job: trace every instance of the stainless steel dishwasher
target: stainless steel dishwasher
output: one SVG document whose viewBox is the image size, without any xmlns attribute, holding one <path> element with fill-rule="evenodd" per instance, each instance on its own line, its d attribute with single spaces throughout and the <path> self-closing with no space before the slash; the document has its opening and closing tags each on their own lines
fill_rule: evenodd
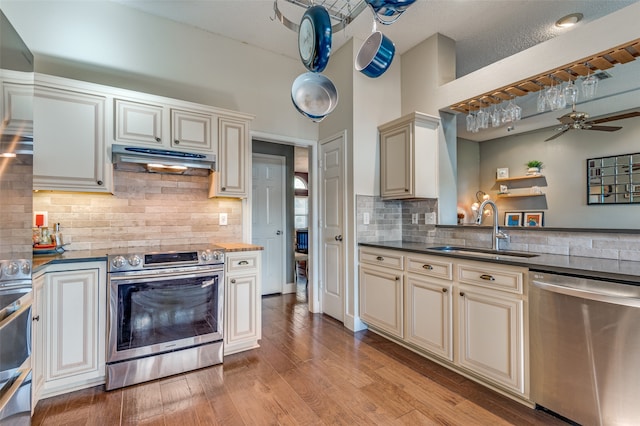
<svg viewBox="0 0 640 426">
<path fill-rule="evenodd" d="M 640 369 L 637 364 L 640 357 L 640 286 L 632 283 L 605 281 L 531 271 L 530 276 L 529 301 L 530 305 L 530 338 L 531 398 L 538 406 L 552 411 L 572 421 L 585 425 L 637 425 L 640 421 L 640 404 L 637 399 L 640 392 Z"/>
</svg>

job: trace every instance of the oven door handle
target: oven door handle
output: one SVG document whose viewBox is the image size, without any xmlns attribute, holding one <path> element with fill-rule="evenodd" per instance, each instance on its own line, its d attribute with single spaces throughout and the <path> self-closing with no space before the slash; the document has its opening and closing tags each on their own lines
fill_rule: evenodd
<svg viewBox="0 0 640 426">
<path fill-rule="evenodd" d="M 206 270 L 208 271 L 188 272 L 183 271 L 173 272 L 165 272 L 152 274 L 146 273 L 128 275 L 120 276 L 112 274 L 110 276 L 110 282 L 120 284 L 132 284 L 140 282 L 144 282 L 161 281 L 178 277 L 181 279 L 196 279 L 202 277 L 209 277 L 212 275 L 218 275 L 222 274 L 223 270 Z"/>
<path fill-rule="evenodd" d="M 210 280 L 204 281 L 201 284 L 201 288 L 205 288 L 215 284 L 217 281 L 217 277 Z"/>
</svg>

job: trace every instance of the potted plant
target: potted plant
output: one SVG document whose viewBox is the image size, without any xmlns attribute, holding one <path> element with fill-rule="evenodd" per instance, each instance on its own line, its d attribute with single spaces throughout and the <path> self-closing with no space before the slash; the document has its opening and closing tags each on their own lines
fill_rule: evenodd
<svg viewBox="0 0 640 426">
<path fill-rule="evenodd" d="M 538 160 L 531 160 L 526 163 L 527 169 L 528 167 L 527 174 L 528 175 L 540 174 L 539 173 L 543 166 L 542 162 Z"/>
</svg>

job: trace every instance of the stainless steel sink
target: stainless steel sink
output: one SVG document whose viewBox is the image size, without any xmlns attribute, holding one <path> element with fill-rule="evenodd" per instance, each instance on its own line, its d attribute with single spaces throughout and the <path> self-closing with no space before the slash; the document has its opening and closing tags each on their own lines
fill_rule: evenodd
<svg viewBox="0 0 640 426">
<path fill-rule="evenodd" d="M 439 252 L 487 258 L 502 259 L 521 259 L 530 258 L 538 256 L 537 254 L 502 250 L 498 250 L 474 248 L 447 246 L 440 246 L 438 247 L 427 247 L 426 250 L 431 250 Z"/>
</svg>

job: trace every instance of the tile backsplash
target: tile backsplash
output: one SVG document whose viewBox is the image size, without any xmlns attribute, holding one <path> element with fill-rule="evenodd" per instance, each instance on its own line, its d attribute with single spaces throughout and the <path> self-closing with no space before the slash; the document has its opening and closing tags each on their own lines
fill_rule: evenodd
<svg viewBox="0 0 640 426">
<path fill-rule="evenodd" d="M 196 175 L 190 176 L 132 172 L 115 170 L 114 175 L 114 194 L 101 194 L 40 191 L 33 194 L 34 211 L 47 211 L 49 227 L 53 228 L 53 223 L 60 223 L 66 250 L 87 250 L 124 247 L 195 244 L 242 241 L 242 204 L 240 200 L 221 198 L 208 198 L 209 180 L 207 176 Z M 219 213 L 226 213 L 228 217 L 228 226 L 219 226 Z"/>
<path fill-rule="evenodd" d="M 381 197 L 356 195 L 357 217 L 357 242 L 373 242 L 396 241 L 421 242 L 427 244 L 461 246 L 481 248 L 492 248 L 492 227 L 471 225 L 459 226 L 446 226 L 424 225 L 425 213 L 437 211 L 437 200 L 382 201 Z M 616 231 L 580 230 L 509 228 L 500 228 L 510 236 L 510 242 L 500 241 L 500 249 L 549 254 L 554 254 L 629 261 L 640 261 L 640 233 Z M 412 214 L 418 214 L 418 224 L 412 224 Z M 364 224 L 365 213 L 369 216 L 369 225 Z"/>
</svg>

